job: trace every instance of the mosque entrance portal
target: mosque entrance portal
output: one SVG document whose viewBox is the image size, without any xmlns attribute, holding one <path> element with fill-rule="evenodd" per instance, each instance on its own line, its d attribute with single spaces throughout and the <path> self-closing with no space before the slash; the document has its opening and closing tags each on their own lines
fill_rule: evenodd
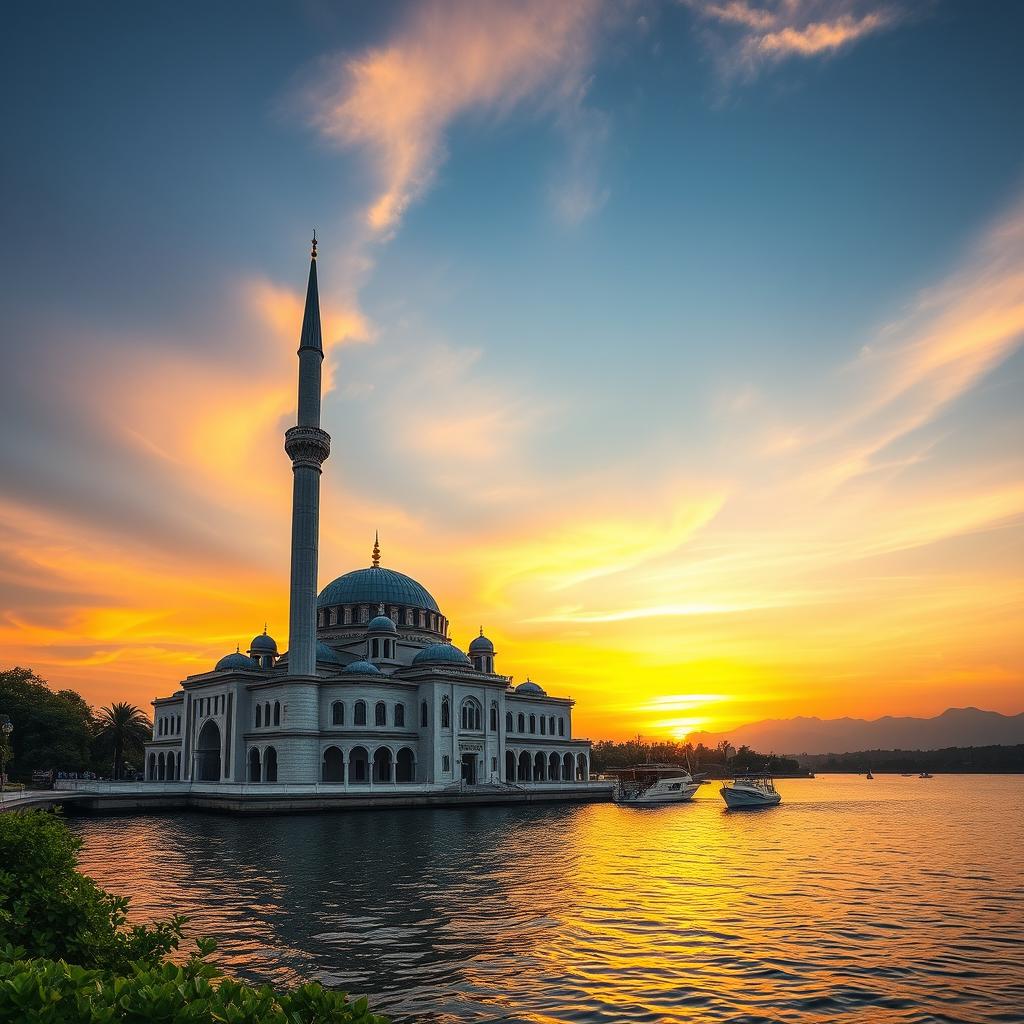
<svg viewBox="0 0 1024 1024">
<path fill-rule="evenodd" d="M 462 781 L 470 785 L 475 785 L 477 782 L 477 757 L 476 753 L 463 753 L 461 761 L 461 773 Z"/>
<path fill-rule="evenodd" d="M 208 719 L 197 736 L 195 755 L 196 759 L 196 781 L 221 781 L 221 736 L 220 731 L 215 721 Z"/>
</svg>

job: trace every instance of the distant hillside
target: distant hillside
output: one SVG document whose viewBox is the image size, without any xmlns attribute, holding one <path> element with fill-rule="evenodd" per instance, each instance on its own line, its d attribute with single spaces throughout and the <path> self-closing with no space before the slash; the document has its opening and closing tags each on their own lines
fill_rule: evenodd
<svg viewBox="0 0 1024 1024">
<path fill-rule="evenodd" d="M 952 708 L 933 718 L 894 717 L 888 716 L 874 720 L 846 718 L 826 720 L 814 717 L 762 721 L 741 726 L 726 733 L 693 733 L 687 738 L 691 742 L 713 747 L 725 739 L 735 747 L 746 745 L 755 750 L 786 755 L 840 753 L 868 750 L 935 750 L 940 748 L 1024 744 L 1024 713 L 1012 716 L 969 707 Z"/>
</svg>

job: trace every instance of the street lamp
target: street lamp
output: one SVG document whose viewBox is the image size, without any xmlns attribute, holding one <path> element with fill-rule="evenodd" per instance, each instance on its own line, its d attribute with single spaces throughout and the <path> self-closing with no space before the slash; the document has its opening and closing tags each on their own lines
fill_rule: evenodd
<svg viewBox="0 0 1024 1024">
<path fill-rule="evenodd" d="M 9 716 L 5 715 L 0 715 L 0 733 L 2 733 L 2 739 L 0 739 L 0 793 L 5 792 L 6 786 L 6 776 L 5 771 L 7 758 L 9 750 L 9 739 L 14 727 Z"/>
</svg>

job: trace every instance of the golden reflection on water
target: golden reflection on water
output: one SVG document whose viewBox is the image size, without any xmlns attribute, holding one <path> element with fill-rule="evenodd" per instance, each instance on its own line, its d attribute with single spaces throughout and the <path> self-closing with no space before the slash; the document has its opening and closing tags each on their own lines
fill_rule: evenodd
<svg viewBox="0 0 1024 1024">
<path fill-rule="evenodd" d="M 86 840 L 84 867 L 106 887 L 133 895 L 134 915 L 147 919 L 179 911 L 192 915 L 194 932 L 220 937 L 219 962 L 232 973 L 285 984 L 310 977 L 363 994 L 399 1019 L 435 1021 L 964 1021 L 1019 1021 L 1024 992 L 1019 935 L 1024 919 L 1024 780 L 1009 777 L 863 778 L 846 776 L 780 782 L 784 804 L 762 812 L 726 812 L 714 784 L 704 787 L 692 805 L 644 809 L 610 805 L 405 811 L 246 819 L 201 815 L 76 820 Z"/>
</svg>

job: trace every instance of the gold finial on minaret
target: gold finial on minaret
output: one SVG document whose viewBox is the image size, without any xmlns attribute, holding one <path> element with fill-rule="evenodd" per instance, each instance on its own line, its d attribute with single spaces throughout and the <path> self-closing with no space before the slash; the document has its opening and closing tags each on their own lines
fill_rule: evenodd
<svg viewBox="0 0 1024 1024">
<path fill-rule="evenodd" d="M 479 636 L 482 637 L 484 636 L 483 626 L 481 624 L 479 632 Z"/>
<path fill-rule="evenodd" d="M 372 564 L 374 568 L 379 567 L 380 561 L 379 532 L 375 530 L 375 541 L 372 554 Z"/>
<path fill-rule="evenodd" d="M 317 255 L 317 243 L 316 230 L 314 229 L 312 241 L 312 245 L 311 258 L 316 261 Z"/>
</svg>

